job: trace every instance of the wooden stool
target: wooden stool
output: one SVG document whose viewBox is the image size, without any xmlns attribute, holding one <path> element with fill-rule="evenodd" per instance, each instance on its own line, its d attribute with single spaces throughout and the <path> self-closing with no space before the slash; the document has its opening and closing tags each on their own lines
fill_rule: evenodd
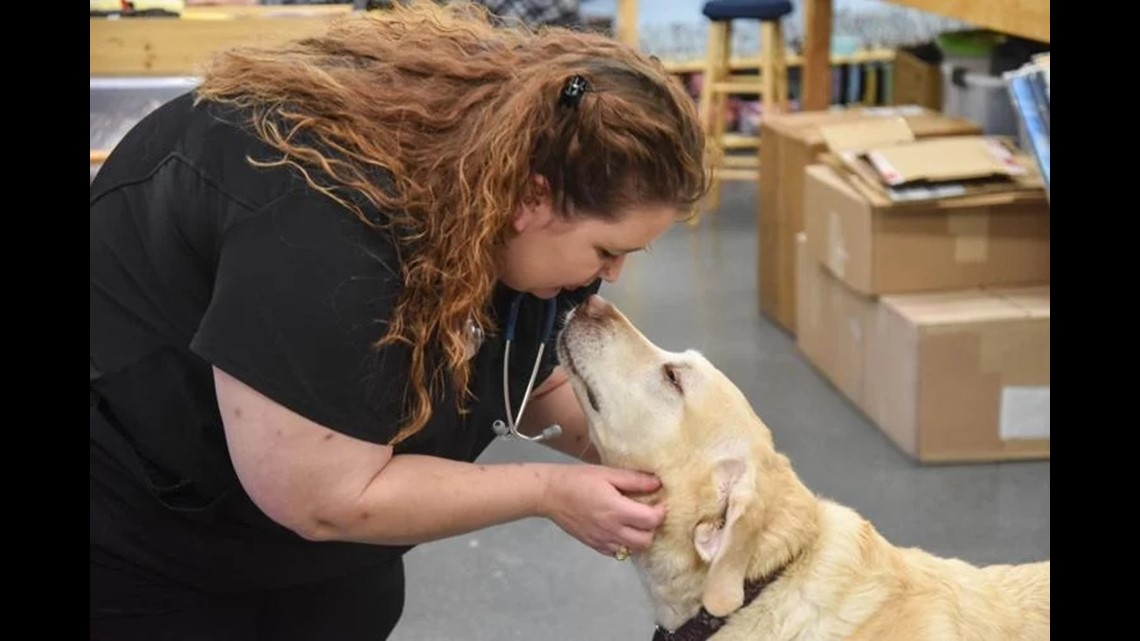
<svg viewBox="0 0 1140 641">
<path fill-rule="evenodd" d="M 721 180 L 758 180 L 760 168 L 758 150 L 745 156 L 733 156 L 726 152 L 741 149 L 759 150 L 759 136 L 725 133 L 727 96 L 737 94 L 757 94 L 761 95 L 762 117 L 788 110 L 788 76 L 781 19 L 793 11 L 790 0 L 710 0 L 704 4 L 702 12 L 711 21 L 708 39 L 707 61 L 700 93 L 700 111 L 705 132 L 723 158 L 713 172 L 706 210 L 713 211 L 719 209 Z M 732 24 L 734 20 L 759 20 L 761 25 L 761 64 L 759 76 L 733 76 L 730 66 L 732 47 Z"/>
</svg>

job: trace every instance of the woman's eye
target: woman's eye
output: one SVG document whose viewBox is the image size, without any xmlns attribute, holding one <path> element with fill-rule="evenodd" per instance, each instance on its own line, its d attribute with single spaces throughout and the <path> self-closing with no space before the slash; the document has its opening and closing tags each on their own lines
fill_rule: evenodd
<svg viewBox="0 0 1140 641">
<path fill-rule="evenodd" d="M 599 248 L 598 251 L 600 257 L 606 260 L 611 260 L 617 258 L 617 254 L 615 254 L 605 249 Z"/>
</svg>

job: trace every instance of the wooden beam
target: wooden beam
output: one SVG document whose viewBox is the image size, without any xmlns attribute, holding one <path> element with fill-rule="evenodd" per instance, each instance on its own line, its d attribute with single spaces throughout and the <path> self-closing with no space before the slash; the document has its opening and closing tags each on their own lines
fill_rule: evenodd
<svg viewBox="0 0 1140 641">
<path fill-rule="evenodd" d="M 265 45 L 323 33 L 335 14 L 303 17 L 267 17 L 222 20 L 165 18 L 90 19 L 90 76 L 167 76 L 196 75 L 201 64 L 217 51 L 235 46 L 250 44 Z"/>
<path fill-rule="evenodd" d="M 804 31 L 801 109 L 805 111 L 826 110 L 830 104 L 831 82 L 830 48 L 832 25 L 832 0 L 804 0 L 805 20 Z"/>
<path fill-rule="evenodd" d="M 617 0 L 616 7 L 616 17 L 614 30 L 616 39 L 622 43 L 635 48 L 639 47 L 638 24 L 639 0 Z"/>
<path fill-rule="evenodd" d="M 1046 43 L 1050 43 L 1050 0 L 886 0 L 893 4 L 913 8 L 968 23 L 978 27 Z"/>
</svg>

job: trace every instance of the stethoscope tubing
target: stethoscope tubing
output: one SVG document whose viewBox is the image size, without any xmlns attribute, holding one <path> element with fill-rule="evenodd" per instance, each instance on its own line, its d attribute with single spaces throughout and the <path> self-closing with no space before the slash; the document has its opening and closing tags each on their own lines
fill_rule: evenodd
<svg viewBox="0 0 1140 641">
<path fill-rule="evenodd" d="M 509 372 L 511 347 L 514 341 L 519 309 L 525 293 L 518 293 L 511 304 L 505 331 L 505 341 L 503 371 L 504 406 L 506 413 L 506 422 L 497 419 L 492 426 L 494 431 L 501 436 L 510 436 L 524 440 L 535 442 L 555 437 L 562 432 L 560 426 L 552 425 L 536 436 L 529 436 L 519 432 L 518 427 L 531 396 L 533 388 L 546 346 L 553 335 L 553 330 L 557 315 L 557 298 L 547 299 L 538 350 L 529 380 L 520 405 L 517 417 L 513 415 L 511 407 Z"/>
</svg>

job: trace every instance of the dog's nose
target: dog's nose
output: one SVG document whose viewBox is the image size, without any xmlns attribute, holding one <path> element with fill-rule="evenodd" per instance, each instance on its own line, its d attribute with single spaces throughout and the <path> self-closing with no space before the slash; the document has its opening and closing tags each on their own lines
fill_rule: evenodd
<svg viewBox="0 0 1140 641">
<path fill-rule="evenodd" d="M 612 305 L 599 295 L 593 294 L 585 301 L 585 311 L 588 316 L 599 319 L 603 318 L 609 315 Z"/>
</svg>

